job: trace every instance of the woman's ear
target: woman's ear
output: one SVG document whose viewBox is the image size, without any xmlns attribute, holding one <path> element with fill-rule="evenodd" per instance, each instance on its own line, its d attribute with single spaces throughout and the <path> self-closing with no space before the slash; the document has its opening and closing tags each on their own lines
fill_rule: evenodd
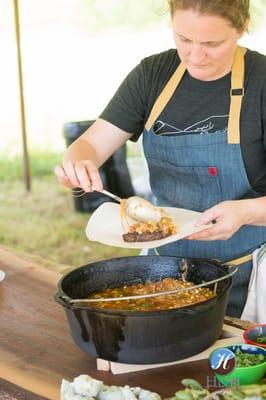
<svg viewBox="0 0 266 400">
<path fill-rule="evenodd" d="M 243 31 L 238 33 L 238 40 L 242 38 L 243 37 L 246 32 L 247 34 L 247 30 L 243 30 Z"/>
<path fill-rule="evenodd" d="M 250 20 L 248 19 L 245 24 L 243 30 L 240 34 L 242 36 L 240 36 L 241 38 L 244 34 L 249 32 L 249 26 Z"/>
</svg>

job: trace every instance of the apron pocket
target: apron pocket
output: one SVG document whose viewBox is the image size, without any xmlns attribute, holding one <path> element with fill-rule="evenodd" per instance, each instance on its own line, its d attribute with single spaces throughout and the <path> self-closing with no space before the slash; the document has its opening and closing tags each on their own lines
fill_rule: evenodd
<svg viewBox="0 0 266 400">
<path fill-rule="evenodd" d="M 222 201 L 221 187 L 219 177 L 219 171 L 213 166 L 178 166 L 162 161 L 149 158 L 148 162 L 150 174 L 150 181 L 152 190 L 161 205 L 165 205 L 195 210 L 196 211 L 203 211 Z"/>
</svg>

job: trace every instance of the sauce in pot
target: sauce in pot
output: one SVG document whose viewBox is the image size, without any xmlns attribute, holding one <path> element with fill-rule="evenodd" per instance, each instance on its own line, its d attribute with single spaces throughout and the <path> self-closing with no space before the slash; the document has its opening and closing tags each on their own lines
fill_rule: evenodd
<svg viewBox="0 0 266 400">
<path fill-rule="evenodd" d="M 99 302 L 91 303 L 92 307 L 97 308 L 113 310 L 142 311 L 153 311 L 173 309 L 203 302 L 215 296 L 214 292 L 205 287 L 201 287 L 169 295 L 163 295 L 147 298 L 124 300 L 119 301 L 119 300 L 107 302 Z M 163 291 L 169 291 L 181 288 L 187 288 L 196 285 L 192 282 L 184 281 L 180 279 L 166 278 L 160 281 L 141 283 L 133 285 L 126 285 L 122 287 L 114 288 L 108 288 L 100 292 L 93 293 L 92 295 L 88 296 L 89 299 L 122 297 L 129 296 L 162 292 Z"/>
</svg>

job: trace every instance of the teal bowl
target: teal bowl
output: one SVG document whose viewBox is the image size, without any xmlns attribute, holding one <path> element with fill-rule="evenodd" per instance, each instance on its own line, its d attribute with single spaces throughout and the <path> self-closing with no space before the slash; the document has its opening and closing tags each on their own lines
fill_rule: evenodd
<svg viewBox="0 0 266 400">
<path fill-rule="evenodd" d="M 245 366 L 237 367 L 237 363 L 235 368 L 229 373 L 225 375 L 219 374 L 215 372 L 217 379 L 224 385 L 228 387 L 238 385 L 245 385 L 254 384 L 258 382 L 265 376 L 266 372 L 266 349 L 258 346 L 247 344 L 237 344 L 229 346 L 223 347 L 230 350 L 235 354 L 238 348 L 242 353 L 253 354 L 260 354 L 264 355 L 264 362 L 253 366 Z"/>
</svg>

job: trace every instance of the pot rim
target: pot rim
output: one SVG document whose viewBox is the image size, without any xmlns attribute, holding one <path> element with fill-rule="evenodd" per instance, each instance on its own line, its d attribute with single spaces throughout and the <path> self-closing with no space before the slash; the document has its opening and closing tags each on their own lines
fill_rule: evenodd
<svg viewBox="0 0 266 400">
<path fill-rule="evenodd" d="M 92 264 L 94 265 L 101 264 L 105 261 L 110 261 L 129 259 L 138 259 L 144 256 L 128 256 L 126 257 L 118 257 L 109 259 L 105 259 L 83 265 L 73 269 L 64 274 L 59 280 L 57 285 L 58 289 L 57 293 L 55 294 L 55 298 L 56 302 L 68 309 L 75 310 L 85 310 L 96 313 L 126 316 L 151 316 L 161 314 L 163 313 L 164 315 L 179 312 L 189 313 L 190 309 L 194 311 L 197 306 L 202 308 L 203 304 L 208 306 L 208 303 L 213 302 L 221 297 L 231 286 L 232 278 L 228 277 L 229 281 L 228 287 L 223 291 L 215 295 L 216 296 L 199 303 L 189 305 L 172 309 L 161 310 L 147 311 L 114 310 L 105 309 L 93 307 L 79 303 L 76 305 L 70 303 L 71 298 L 63 291 L 62 286 L 62 282 L 69 276 L 75 272 L 83 269 L 90 266 Z M 205 262 L 209 264 L 213 264 L 222 269 L 224 268 L 228 268 L 229 264 L 224 263 L 220 260 L 212 259 L 188 258 L 188 260 L 196 262 Z M 158 257 L 173 259 L 180 259 L 184 257 L 170 256 L 153 255 L 149 256 L 150 255 L 144 257 L 154 258 L 158 259 Z"/>
</svg>

